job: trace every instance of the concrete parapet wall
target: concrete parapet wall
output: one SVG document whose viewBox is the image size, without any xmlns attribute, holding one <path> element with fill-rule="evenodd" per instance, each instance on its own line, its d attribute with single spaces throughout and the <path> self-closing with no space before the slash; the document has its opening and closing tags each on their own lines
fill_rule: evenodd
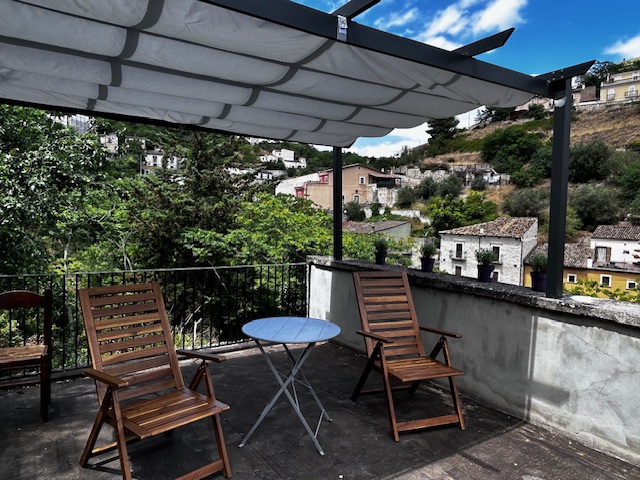
<svg viewBox="0 0 640 480">
<path fill-rule="evenodd" d="M 576 296 L 551 299 L 523 287 L 495 283 L 483 284 L 472 279 L 408 269 L 419 322 L 423 325 L 462 333 L 462 339 L 449 341 L 454 366 L 465 371 L 466 375 L 458 380 L 461 393 L 519 418 L 554 429 L 586 445 L 640 466 L 640 305 Z M 324 258 L 310 258 L 309 316 L 326 319 L 339 325 L 343 331 L 336 340 L 344 345 L 364 352 L 363 339 L 354 332 L 361 328 L 352 277 L 353 270 L 400 268 L 353 261 L 338 262 Z M 423 336 L 428 352 L 437 339 Z"/>
</svg>

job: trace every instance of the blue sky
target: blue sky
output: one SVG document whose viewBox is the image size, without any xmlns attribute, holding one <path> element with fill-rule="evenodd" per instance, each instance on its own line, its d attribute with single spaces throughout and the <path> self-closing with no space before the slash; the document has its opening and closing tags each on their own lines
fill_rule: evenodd
<svg viewBox="0 0 640 480">
<path fill-rule="evenodd" d="M 379 4 L 354 19 L 358 23 L 450 50 L 512 27 L 516 29 L 505 46 L 475 58 L 528 74 L 540 74 L 592 60 L 616 62 L 625 59 L 640 57 L 640 2 L 636 0 L 620 0 L 609 2 L 590 0 L 573 1 L 561 0 L 381 0 Z M 367 156 L 389 156 L 399 153 L 403 146 L 415 147 L 427 141 L 426 126 L 405 130 L 396 130 L 381 139 L 359 139 L 350 150 Z M 325 12 L 331 12 L 344 4 L 346 0 L 296 0 L 297 2 Z M 461 126 L 473 121 L 475 113 L 460 116 Z"/>
</svg>

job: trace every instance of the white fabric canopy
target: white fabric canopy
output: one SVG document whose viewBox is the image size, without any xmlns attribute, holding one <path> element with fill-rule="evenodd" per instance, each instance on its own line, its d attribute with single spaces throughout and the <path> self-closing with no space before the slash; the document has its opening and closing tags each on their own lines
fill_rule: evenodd
<svg viewBox="0 0 640 480">
<path fill-rule="evenodd" d="M 96 114 L 119 115 L 134 121 L 152 120 L 244 135 L 342 147 L 351 145 L 358 137 L 381 137 L 395 128 L 411 128 L 431 119 L 454 116 L 480 106 L 511 107 L 530 101 L 535 93 L 484 78 L 481 68 L 477 75 L 461 74 L 455 67 L 466 59 L 481 67 L 488 64 L 451 52 L 451 70 L 426 58 L 421 62 L 358 46 L 271 21 L 196 0 L 0 0 L 0 98 L 10 102 Z M 265 3 L 282 7 L 282 0 L 261 0 Z M 439 50 L 429 46 L 425 54 Z"/>
</svg>

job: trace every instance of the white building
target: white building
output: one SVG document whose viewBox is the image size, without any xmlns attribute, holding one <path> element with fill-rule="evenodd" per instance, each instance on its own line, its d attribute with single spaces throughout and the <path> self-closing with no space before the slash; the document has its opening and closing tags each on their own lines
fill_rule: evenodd
<svg viewBox="0 0 640 480">
<path fill-rule="evenodd" d="M 141 174 L 148 174 L 152 172 L 156 169 L 162 168 L 163 166 L 168 169 L 177 170 L 181 165 L 185 159 L 172 156 L 165 156 L 164 151 L 160 149 L 161 150 L 151 150 L 146 152 L 141 165 Z"/>
<path fill-rule="evenodd" d="M 495 269 L 493 273 L 493 281 L 516 285 L 523 285 L 524 273 L 523 261 L 527 254 L 537 245 L 537 237 L 538 223 L 537 218 L 529 217 L 502 217 L 492 221 L 439 232 L 441 237 L 439 269 L 451 274 L 477 278 L 477 266 L 476 253 L 480 249 L 489 249 L 493 251 L 498 259 L 495 263 Z"/>
<path fill-rule="evenodd" d="M 593 253 L 592 257 L 588 263 L 588 268 L 599 267 L 608 267 L 625 268 L 640 264 L 640 227 L 601 225 L 596 228 L 591 237 L 590 243 L 590 247 Z"/>
<path fill-rule="evenodd" d="M 305 168 L 307 164 L 306 158 L 301 157 L 297 159 L 295 157 L 295 152 L 291 150 L 287 149 L 282 149 L 278 150 L 273 150 L 271 154 L 265 155 L 260 155 L 260 161 L 264 163 L 275 162 L 283 161 L 285 168 L 294 168 L 296 169 L 301 168 Z"/>
<path fill-rule="evenodd" d="M 275 193 L 278 194 L 287 194 L 297 196 L 297 192 L 303 191 L 305 183 L 309 182 L 313 182 L 320 183 L 320 177 L 318 173 L 311 174 L 290 178 L 282 181 L 276 186 Z"/>
</svg>

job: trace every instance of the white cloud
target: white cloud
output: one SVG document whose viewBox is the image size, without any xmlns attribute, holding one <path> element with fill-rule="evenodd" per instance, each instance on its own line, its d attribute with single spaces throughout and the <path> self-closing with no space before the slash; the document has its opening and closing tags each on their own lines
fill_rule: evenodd
<svg viewBox="0 0 640 480">
<path fill-rule="evenodd" d="M 472 22 L 474 33 L 479 34 L 484 32 L 501 31 L 514 26 L 523 22 L 520 12 L 527 4 L 527 0 L 492 0 L 485 9 L 475 13 Z"/>
<path fill-rule="evenodd" d="M 463 45 L 460 43 L 451 41 L 443 36 L 437 36 L 433 37 L 427 37 L 419 40 L 426 44 L 434 46 L 441 48 L 445 50 L 451 51 L 458 48 Z"/>
<path fill-rule="evenodd" d="M 628 40 L 624 41 L 619 41 L 604 51 L 605 54 L 611 54 L 618 55 L 622 58 L 628 59 L 638 57 L 640 57 L 640 33 L 638 35 Z"/>
<path fill-rule="evenodd" d="M 392 157 L 400 154 L 403 147 L 413 148 L 426 143 L 429 137 L 426 132 L 428 126 L 426 122 L 425 124 L 408 129 L 395 129 L 386 136 L 378 139 L 367 139 L 363 138 L 356 141 L 352 147 L 345 150 L 355 152 L 362 156 L 381 157 Z"/>
<path fill-rule="evenodd" d="M 463 13 L 456 5 L 452 5 L 440 11 L 434 19 L 428 26 L 426 31 L 424 32 L 424 36 L 428 38 L 437 36 L 446 33 L 450 35 L 458 35 L 468 24 L 468 19 L 463 17 Z"/>
<path fill-rule="evenodd" d="M 375 21 L 374 24 L 378 29 L 385 30 L 389 29 L 393 27 L 401 27 L 406 25 L 416 19 L 418 14 L 418 8 L 413 8 L 402 14 L 397 13 L 393 13 L 388 17 L 381 18 Z"/>
</svg>

